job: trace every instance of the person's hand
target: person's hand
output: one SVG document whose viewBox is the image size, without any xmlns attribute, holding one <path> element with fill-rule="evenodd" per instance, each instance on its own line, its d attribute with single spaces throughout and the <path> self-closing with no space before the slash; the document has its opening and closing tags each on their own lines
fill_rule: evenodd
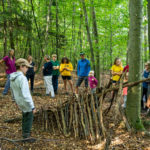
<svg viewBox="0 0 150 150">
<path fill-rule="evenodd" d="M 33 109 L 33 114 L 37 113 L 36 112 L 36 109 Z"/>
<path fill-rule="evenodd" d="M 94 81 L 94 79 L 91 80 Z"/>
<path fill-rule="evenodd" d="M 68 68 L 64 68 L 68 71 L 70 70 Z"/>
<path fill-rule="evenodd" d="M 44 66 L 41 68 L 44 69 Z"/>
<path fill-rule="evenodd" d="M 56 66 L 53 66 L 53 69 L 56 70 Z"/>
</svg>

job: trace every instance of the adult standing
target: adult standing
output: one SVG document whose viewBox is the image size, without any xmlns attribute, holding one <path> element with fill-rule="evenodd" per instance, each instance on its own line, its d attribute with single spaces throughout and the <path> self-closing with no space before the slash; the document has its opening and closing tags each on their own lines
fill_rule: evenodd
<svg viewBox="0 0 150 150">
<path fill-rule="evenodd" d="M 2 94 L 4 95 L 2 96 L 7 95 L 8 91 L 10 87 L 10 74 L 14 72 L 16 72 L 15 62 L 14 51 L 12 48 L 9 52 L 8 56 L 5 56 L 1 61 L 0 59 L 0 64 L 2 64 L 4 62 L 6 66 L 6 70 L 7 80 L 5 85 L 4 90 Z"/>
<path fill-rule="evenodd" d="M 67 57 L 63 57 L 60 65 L 60 72 L 64 83 L 65 93 L 68 94 L 67 89 L 67 80 L 69 82 L 71 90 L 72 90 L 72 93 L 74 93 L 73 87 L 73 83 L 71 79 L 71 72 L 73 71 L 73 67 L 71 63 Z"/>
<path fill-rule="evenodd" d="M 59 67 L 60 65 L 58 59 L 57 61 L 57 56 L 58 55 L 54 54 L 52 56 L 52 61 L 51 61 L 53 65 L 52 79 L 52 82 L 55 94 L 57 94 L 58 87 L 58 83 L 59 71 Z"/>
<path fill-rule="evenodd" d="M 87 92 L 88 88 L 88 75 L 90 71 L 91 67 L 90 69 L 90 61 L 89 60 L 85 58 L 85 53 L 83 52 L 80 53 L 81 60 L 78 61 L 77 70 L 78 79 L 76 85 L 76 94 L 78 94 L 78 88 L 81 84 L 84 80 L 85 82 L 85 87 Z"/>
<path fill-rule="evenodd" d="M 32 94 L 34 89 L 34 84 L 35 70 L 35 64 L 32 60 L 32 56 L 30 54 L 27 59 L 29 64 L 31 64 L 29 65 L 33 67 L 28 68 L 28 70 L 26 74 L 26 76 L 29 82 L 30 79 L 31 89 Z"/>
</svg>

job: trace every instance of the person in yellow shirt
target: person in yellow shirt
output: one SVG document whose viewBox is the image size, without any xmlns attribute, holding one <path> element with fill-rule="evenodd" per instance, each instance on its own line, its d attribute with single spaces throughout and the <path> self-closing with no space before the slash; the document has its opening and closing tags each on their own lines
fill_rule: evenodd
<svg viewBox="0 0 150 150">
<path fill-rule="evenodd" d="M 116 58 L 114 62 L 114 64 L 111 68 L 111 71 L 113 83 L 117 83 L 119 80 L 122 74 L 123 69 L 121 59 L 120 58 Z"/>
<path fill-rule="evenodd" d="M 71 72 L 73 71 L 73 67 L 71 63 L 67 57 L 63 57 L 61 62 L 59 71 L 60 71 L 62 78 L 64 83 L 65 93 L 68 94 L 67 89 L 67 80 L 69 83 L 73 94 L 74 92 L 72 79 L 71 81 Z"/>
</svg>

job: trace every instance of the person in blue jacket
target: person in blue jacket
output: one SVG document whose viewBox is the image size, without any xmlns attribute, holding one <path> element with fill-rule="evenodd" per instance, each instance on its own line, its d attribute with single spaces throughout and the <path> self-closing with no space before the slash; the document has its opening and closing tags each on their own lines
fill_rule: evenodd
<svg viewBox="0 0 150 150">
<path fill-rule="evenodd" d="M 78 94 L 78 88 L 84 80 L 85 82 L 86 91 L 87 91 L 88 87 L 88 75 L 90 71 L 91 67 L 90 69 L 90 61 L 89 60 L 85 58 L 85 53 L 84 52 L 80 52 L 81 60 L 78 61 L 77 67 L 77 71 L 78 79 L 76 85 L 76 94 Z"/>
<path fill-rule="evenodd" d="M 147 110 L 146 106 L 147 100 L 148 84 L 148 82 L 143 82 L 142 87 L 142 96 L 141 105 L 142 109 L 143 109 Z M 150 67 L 149 63 L 146 63 L 145 65 L 145 69 L 143 73 L 143 78 L 145 79 L 149 77 L 150 73 Z"/>
</svg>

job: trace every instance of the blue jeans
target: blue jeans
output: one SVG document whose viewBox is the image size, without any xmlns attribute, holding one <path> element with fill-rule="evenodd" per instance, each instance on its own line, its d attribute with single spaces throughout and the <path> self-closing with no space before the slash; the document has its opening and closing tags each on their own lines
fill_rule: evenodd
<svg viewBox="0 0 150 150">
<path fill-rule="evenodd" d="M 31 92 L 33 92 L 34 88 L 34 76 L 36 75 L 32 74 L 34 75 L 26 75 L 28 82 L 30 79 L 31 88 Z"/>
<path fill-rule="evenodd" d="M 124 95 L 123 98 L 124 102 L 123 107 L 126 108 L 127 95 Z"/>
<path fill-rule="evenodd" d="M 9 89 L 10 89 L 10 74 L 7 74 L 7 81 L 6 81 L 3 93 L 3 95 L 6 95 L 7 94 Z"/>
<path fill-rule="evenodd" d="M 57 92 L 58 86 L 58 79 L 59 75 L 53 75 L 52 78 L 52 82 L 54 90 L 54 92 Z"/>
<path fill-rule="evenodd" d="M 85 86 L 87 89 L 88 85 L 88 76 L 79 76 L 77 82 L 76 83 L 76 87 L 79 87 L 84 80 L 85 82 Z"/>
</svg>

